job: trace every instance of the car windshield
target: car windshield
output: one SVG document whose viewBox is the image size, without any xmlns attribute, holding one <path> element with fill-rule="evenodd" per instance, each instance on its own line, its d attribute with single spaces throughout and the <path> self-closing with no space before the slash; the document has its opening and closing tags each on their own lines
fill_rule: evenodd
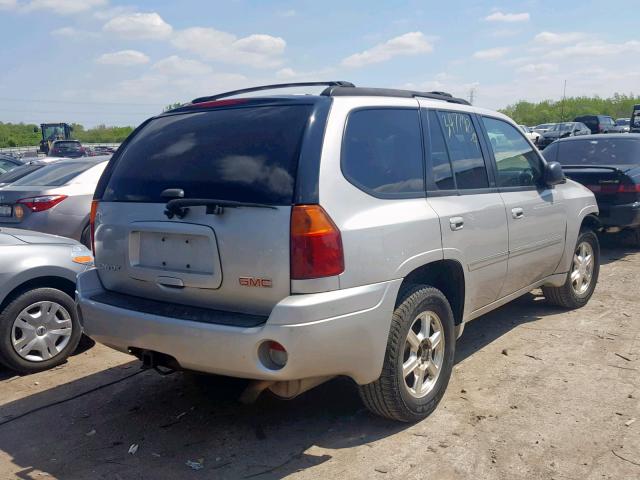
<svg viewBox="0 0 640 480">
<path fill-rule="evenodd" d="M 95 165 L 93 162 L 66 162 L 64 163 L 58 163 L 47 165 L 33 172 L 14 182 L 11 186 L 62 186 L 69 182 L 79 175 Z"/>
<path fill-rule="evenodd" d="M 34 164 L 30 165 L 26 165 L 20 166 L 4 174 L 0 175 L 0 184 L 5 184 L 12 183 L 21 178 L 43 167 L 43 165 L 39 164 Z"/>
<path fill-rule="evenodd" d="M 574 123 L 568 122 L 570 123 L 565 123 L 557 124 L 553 125 L 549 130 L 549 131 L 554 132 L 563 132 L 570 131 L 574 128 Z"/>
<path fill-rule="evenodd" d="M 43 135 L 46 140 L 54 140 L 58 138 L 65 138 L 65 132 L 63 126 L 54 126 L 50 125 L 43 128 Z"/>
<path fill-rule="evenodd" d="M 541 124 L 535 127 L 537 129 L 545 129 L 549 128 L 554 124 Z"/>
<path fill-rule="evenodd" d="M 565 141 L 556 142 L 556 147 L 558 150 L 556 158 L 548 160 L 556 160 L 564 165 L 629 165 L 640 164 L 640 140 L 636 139 L 629 139 L 615 138 L 613 139 L 597 139 Z"/>
<path fill-rule="evenodd" d="M 617 119 L 616 124 L 619 126 L 628 126 L 630 123 L 630 119 L 628 119 L 624 118 L 626 119 Z"/>
<path fill-rule="evenodd" d="M 292 202 L 302 136 L 310 116 L 311 105 L 281 105 L 222 109 L 165 116 L 153 120 L 132 138 L 116 164 L 103 197 L 104 201 L 147 202 L 167 202 L 160 194 L 167 188 L 179 188 L 184 190 L 185 197 L 252 202 L 274 205 L 286 205 Z"/>
</svg>

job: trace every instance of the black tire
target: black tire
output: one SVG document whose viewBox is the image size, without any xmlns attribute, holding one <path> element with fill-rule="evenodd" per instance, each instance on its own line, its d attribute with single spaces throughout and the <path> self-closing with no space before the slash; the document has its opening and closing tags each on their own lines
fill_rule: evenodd
<svg viewBox="0 0 640 480">
<path fill-rule="evenodd" d="M 29 374 L 49 369 L 65 362 L 68 356 L 75 351 L 82 335 L 82 329 L 79 322 L 73 298 L 58 289 L 50 288 L 38 288 L 21 294 L 11 301 L 0 314 L 0 363 L 21 374 Z M 62 306 L 69 314 L 72 326 L 72 332 L 68 344 L 57 354 L 48 360 L 32 361 L 22 358 L 15 350 L 11 341 L 12 329 L 14 321 L 23 310 L 31 305 L 43 301 L 53 301 Z"/>
<path fill-rule="evenodd" d="M 400 295 L 398 303 L 393 315 L 382 372 L 379 378 L 370 384 L 359 386 L 359 391 L 362 401 L 368 409 L 377 415 L 401 422 L 417 422 L 428 416 L 438 405 L 447 387 L 452 370 L 456 343 L 454 317 L 449 302 L 440 290 L 431 287 L 419 285 L 411 287 Z M 429 392 L 421 398 L 417 398 L 411 394 L 402 373 L 405 351 L 405 344 L 409 330 L 417 316 L 424 311 L 434 312 L 440 319 L 444 336 L 444 347 L 443 362 L 437 379 Z"/>
<path fill-rule="evenodd" d="M 86 247 L 89 249 L 93 248 L 92 247 L 91 242 L 91 238 L 90 227 L 88 224 L 83 230 L 80 238 L 80 242 Z"/>
<path fill-rule="evenodd" d="M 586 242 L 590 244 L 593 250 L 594 260 L 593 270 L 589 286 L 584 293 L 579 293 L 573 289 L 571 277 L 573 266 L 573 261 L 565 282 L 561 287 L 543 286 L 542 289 L 544 295 L 549 303 L 567 309 L 575 309 L 583 307 L 587 304 L 594 292 L 598 280 L 600 264 L 600 247 L 597 235 L 592 230 L 582 230 L 576 243 L 575 251 L 581 243 Z"/>
<path fill-rule="evenodd" d="M 631 232 L 630 239 L 631 245 L 636 248 L 640 248 L 640 227 L 635 227 Z"/>
</svg>

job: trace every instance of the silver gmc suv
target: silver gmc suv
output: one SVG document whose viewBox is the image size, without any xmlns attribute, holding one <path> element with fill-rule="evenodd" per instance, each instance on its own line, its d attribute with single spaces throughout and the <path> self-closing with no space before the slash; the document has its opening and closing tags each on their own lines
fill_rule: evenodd
<svg viewBox="0 0 640 480">
<path fill-rule="evenodd" d="M 592 230 L 598 225 L 596 200 L 589 190 L 565 178 L 559 164 L 546 162 L 514 122 L 500 113 L 476 108 L 445 93 L 355 87 L 346 82 L 273 85 L 202 98 L 144 122 L 112 157 L 97 187 L 91 215 L 96 267 L 78 275 L 77 300 L 85 332 L 97 341 L 141 358 L 147 367 L 165 367 L 252 379 L 244 395 L 249 400 L 265 389 L 288 399 L 336 375 L 353 378 L 367 407 L 379 415 L 402 421 L 417 421 L 433 411 L 445 391 L 453 367 L 455 344 L 466 323 L 540 286 L 550 303 L 574 309 L 586 304 L 594 291 L 599 271 L 599 243 Z M 317 95 L 267 95 L 259 92 L 293 86 L 310 88 L 327 87 Z"/>
</svg>

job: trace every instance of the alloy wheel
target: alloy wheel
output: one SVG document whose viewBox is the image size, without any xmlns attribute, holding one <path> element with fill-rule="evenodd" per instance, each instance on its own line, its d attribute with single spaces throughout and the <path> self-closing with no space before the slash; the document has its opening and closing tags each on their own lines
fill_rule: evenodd
<svg viewBox="0 0 640 480">
<path fill-rule="evenodd" d="M 441 319 L 434 311 L 426 311 L 419 314 L 414 320 L 406 336 L 402 368 L 402 375 L 407 390 L 414 398 L 421 398 L 425 396 L 433 389 L 442 369 L 444 360 L 445 346 L 444 332 Z"/>
<path fill-rule="evenodd" d="M 570 277 L 573 290 L 576 294 L 581 295 L 588 291 L 592 280 L 595 262 L 595 258 L 593 248 L 589 242 L 581 242 L 577 247 L 574 254 L 571 275 Z"/>
</svg>

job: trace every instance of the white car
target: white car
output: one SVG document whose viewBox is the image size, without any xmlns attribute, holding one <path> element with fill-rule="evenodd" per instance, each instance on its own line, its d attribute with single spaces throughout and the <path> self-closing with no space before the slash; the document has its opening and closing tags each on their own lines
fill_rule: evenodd
<svg viewBox="0 0 640 480">
<path fill-rule="evenodd" d="M 533 143 L 537 145 L 539 138 L 540 140 L 541 134 L 535 131 L 534 131 L 529 127 L 525 125 L 519 125 L 520 128 L 525 134 Z"/>
</svg>

